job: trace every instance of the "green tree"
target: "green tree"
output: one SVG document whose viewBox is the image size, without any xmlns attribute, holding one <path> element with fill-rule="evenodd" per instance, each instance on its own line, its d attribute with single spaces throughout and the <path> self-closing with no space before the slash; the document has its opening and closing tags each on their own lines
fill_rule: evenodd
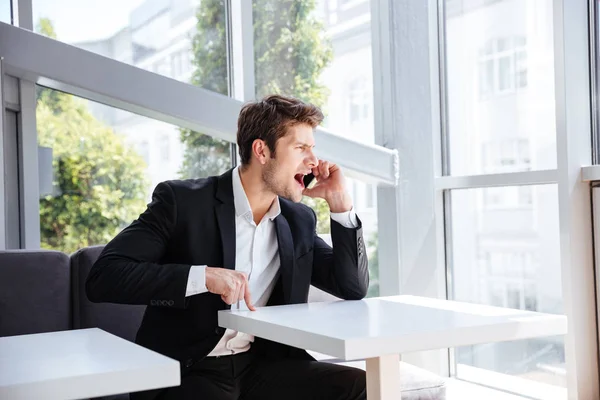
<svg viewBox="0 0 600 400">
<path fill-rule="evenodd" d="M 73 96 L 45 88 L 39 88 L 37 95 L 37 120 L 38 144 L 53 150 L 54 193 L 40 199 L 41 246 L 47 248 L 70 252 L 89 245 L 106 243 L 143 211 L 146 201 L 146 195 L 149 183 L 146 177 L 144 160 L 125 141 L 123 137 L 93 117 L 84 101 Z M 52 37 L 56 36 L 49 20 L 41 19 L 38 25 L 38 31 Z"/>
<path fill-rule="evenodd" d="M 226 33 L 226 21 L 224 0 L 202 0 L 196 14 L 197 20 L 196 32 L 192 42 L 194 72 L 192 76 L 192 84 L 217 93 L 228 95 L 227 53 L 225 31 Z M 220 174 L 231 167 L 230 143 L 189 129 L 180 129 L 181 140 L 185 147 L 183 163 L 180 173 L 181 178 L 197 178 Z"/>
<path fill-rule="evenodd" d="M 318 79 L 332 59 L 331 45 L 324 37 L 324 28 L 314 15 L 316 0 L 253 0 L 253 14 L 256 94 L 257 98 L 273 93 L 292 95 L 321 107 L 327 102 L 328 90 Z M 193 62 L 195 69 L 192 80 L 193 84 L 227 96 L 228 88 L 225 5 L 223 0 L 202 0 L 198 9 L 196 33 L 193 39 Z M 206 176 L 222 172 L 230 165 L 229 144 L 197 132 L 182 129 L 181 138 L 186 147 L 181 177 L 195 177 Z M 317 230 L 321 233 L 329 233 L 329 212 L 325 201 L 305 198 L 304 202 L 316 209 L 318 220 Z"/>
</svg>

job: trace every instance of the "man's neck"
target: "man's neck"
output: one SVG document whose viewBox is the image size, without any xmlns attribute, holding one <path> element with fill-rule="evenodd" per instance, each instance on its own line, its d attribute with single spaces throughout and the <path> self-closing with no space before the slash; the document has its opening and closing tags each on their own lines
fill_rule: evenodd
<svg viewBox="0 0 600 400">
<path fill-rule="evenodd" d="M 255 224 L 258 225 L 270 208 L 277 197 L 276 195 L 265 190 L 264 183 L 262 180 L 262 176 L 254 171 L 249 167 L 243 169 L 241 166 L 239 170 L 241 182 L 252 211 Z"/>
</svg>

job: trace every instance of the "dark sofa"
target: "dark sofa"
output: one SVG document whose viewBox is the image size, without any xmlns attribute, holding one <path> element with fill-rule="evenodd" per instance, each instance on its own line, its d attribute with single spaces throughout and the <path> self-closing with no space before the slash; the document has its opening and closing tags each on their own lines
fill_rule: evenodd
<svg viewBox="0 0 600 400">
<path fill-rule="evenodd" d="M 121 305 L 104 303 L 100 304 L 90 302 L 85 293 L 85 281 L 88 273 L 102 250 L 103 246 L 94 246 L 79 250 L 70 256 L 58 251 L 42 250 L 16 250 L 0 251 L 0 337 L 7 336 L 96 327 L 133 342 L 146 306 Z M 445 400 L 445 384 L 443 379 L 422 369 L 402 363 L 401 367 L 403 400 Z M 336 300 L 336 298 L 315 288 L 311 288 L 309 302 Z M 102 398 L 106 400 L 126 400 L 130 397 L 126 394 Z M 323 357 L 323 362 L 340 362 Z"/>
</svg>

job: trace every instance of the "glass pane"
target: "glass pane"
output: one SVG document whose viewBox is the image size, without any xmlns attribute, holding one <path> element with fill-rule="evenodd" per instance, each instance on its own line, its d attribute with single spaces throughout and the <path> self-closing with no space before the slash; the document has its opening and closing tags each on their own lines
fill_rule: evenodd
<svg viewBox="0 0 600 400">
<path fill-rule="evenodd" d="M 551 0 L 543 0 L 534 2 L 517 0 L 501 0 L 485 2 L 472 2 L 453 0 L 446 0 L 446 74 L 449 147 L 448 153 L 451 175 L 462 175 L 524 171 L 556 168 L 555 107 L 553 35 L 553 8 Z M 518 143 L 526 143 L 527 153 L 519 155 Z M 498 153 L 505 147 L 514 153 Z"/>
<path fill-rule="evenodd" d="M 11 24 L 11 1 L 9 0 L 4 0 L 0 1 L 0 22 Z"/>
<path fill-rule="evenodd" d="M 271 0 L 253 0 L 253 10 L 256 94 L 258 98 L 273 93 L 292 95 L 321 107 L 326 117 L 323 126 L 334 133 L 368 143 L 374 143 L 373 103 L 370 20 L 370 2 L 366 0 L 337 1 Z M 353 179 L 348 179 L 348 188 L 353 197 L 355 208 L 363 223 L 363 231 L 369 254 L 371 284 L 369 296 L 378 295 L 378 277 L 376 191 L 374 187 Z M 305 198 L 304 202 L 316 209 L 319 221 L 318 233 L 329 234 L 329 212 L 326 203 Z M 317 135 L 317 152 L 319 139 Z"/>
<path fill-rule="evenodd" d="M 231 167 L 229 144 L 161 122 L 38 86 L 37 115 L 40 173 L 40 218 L 42 247 L 70 252 L 89 245 L 105 244 L 144 210 L 154 188 L 161 181 L 182 178 L 196 178 L 222 173 Z"/>
<path fill-rule="evenodd" d="M 563 313 L 559 242 L 558 193 L 556 184 L 528 186 L 456 190 L 451 191 L 452 245 L 452 266 L 454 299 L 463 301 L 517 309 L 559 314 Z M 556 390 L 556 386 L 566 387 L 563 337 L 546 337 L 502 343 L 494 343 L 456 348 L 457 377 L 504 389 L 510 387 L 524 395 L 531 395 L 530 388 Z M 539 393 L 531 397 L 538 398 Z"/>
<path fill-rule="evenodd" d="M 292 95 L 322 107 L 326 117 L 323 126 L 334 133 L 360 141 L 374 143 L 373 98 L 370 16 L 370 2 L 363 0 L 346 2 L 322 0 L 313 1 L 295 0 L 253 0 L 256 93 L 258 97 L 273 93 Z"/>
<path fill-rule="evenodd" d="M 102 1 L 88 0 L 33 0 L 33 12 L 35 31 L 82 48 L 180 81 L 192 83 L 220 93 L 227 93 L 225 18 L 224 0 L 106 0 Z"/>
</svg>

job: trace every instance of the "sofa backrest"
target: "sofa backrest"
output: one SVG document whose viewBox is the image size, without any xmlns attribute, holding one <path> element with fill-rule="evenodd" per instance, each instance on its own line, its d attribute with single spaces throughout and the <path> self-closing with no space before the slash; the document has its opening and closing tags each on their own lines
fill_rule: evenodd
<svg viewBox="0 0 600 400">
<path fill-rule="evenodd" d="M 88 300 L 85 291 L 85 281 L 90 270 L 102 251 L 103 246 L 94 246 L 81 249 L 71 255 L 72 290 L 73 294 L 73 325 L 74 329 L 97 327 L 115 335 L 130 341 L 134 341 L 145 311 L 146 306 L 103 303 L 93 303 Z"/>
<path fill-rule="evenodd" d="M 72 315 L 70 282 L 71 278 L 69 257 L 62 252 L 47 250 L 8 250 L 0 252 L 0 336 L 8 336 L 66 330 L 72 329 L 71 319 Z"/>
<path fill-rule="evenodd" d="M 49 250 L 14 250 L 0 251 L 0 336 L 4 336 L 97 327 L 127 340 L 134 341 L 146 307 L 138 305 L 127 305 L 104 303 L 93 303 L 88 300 L 85 291 L 85 283 L 88 273 L 102 251 L 103 246 L 94 246 L 81 249 L 69 256 L 61 252 Z M 339 300 L 337 298 L 311 286 L 308 302 Z"/>
</svg>

